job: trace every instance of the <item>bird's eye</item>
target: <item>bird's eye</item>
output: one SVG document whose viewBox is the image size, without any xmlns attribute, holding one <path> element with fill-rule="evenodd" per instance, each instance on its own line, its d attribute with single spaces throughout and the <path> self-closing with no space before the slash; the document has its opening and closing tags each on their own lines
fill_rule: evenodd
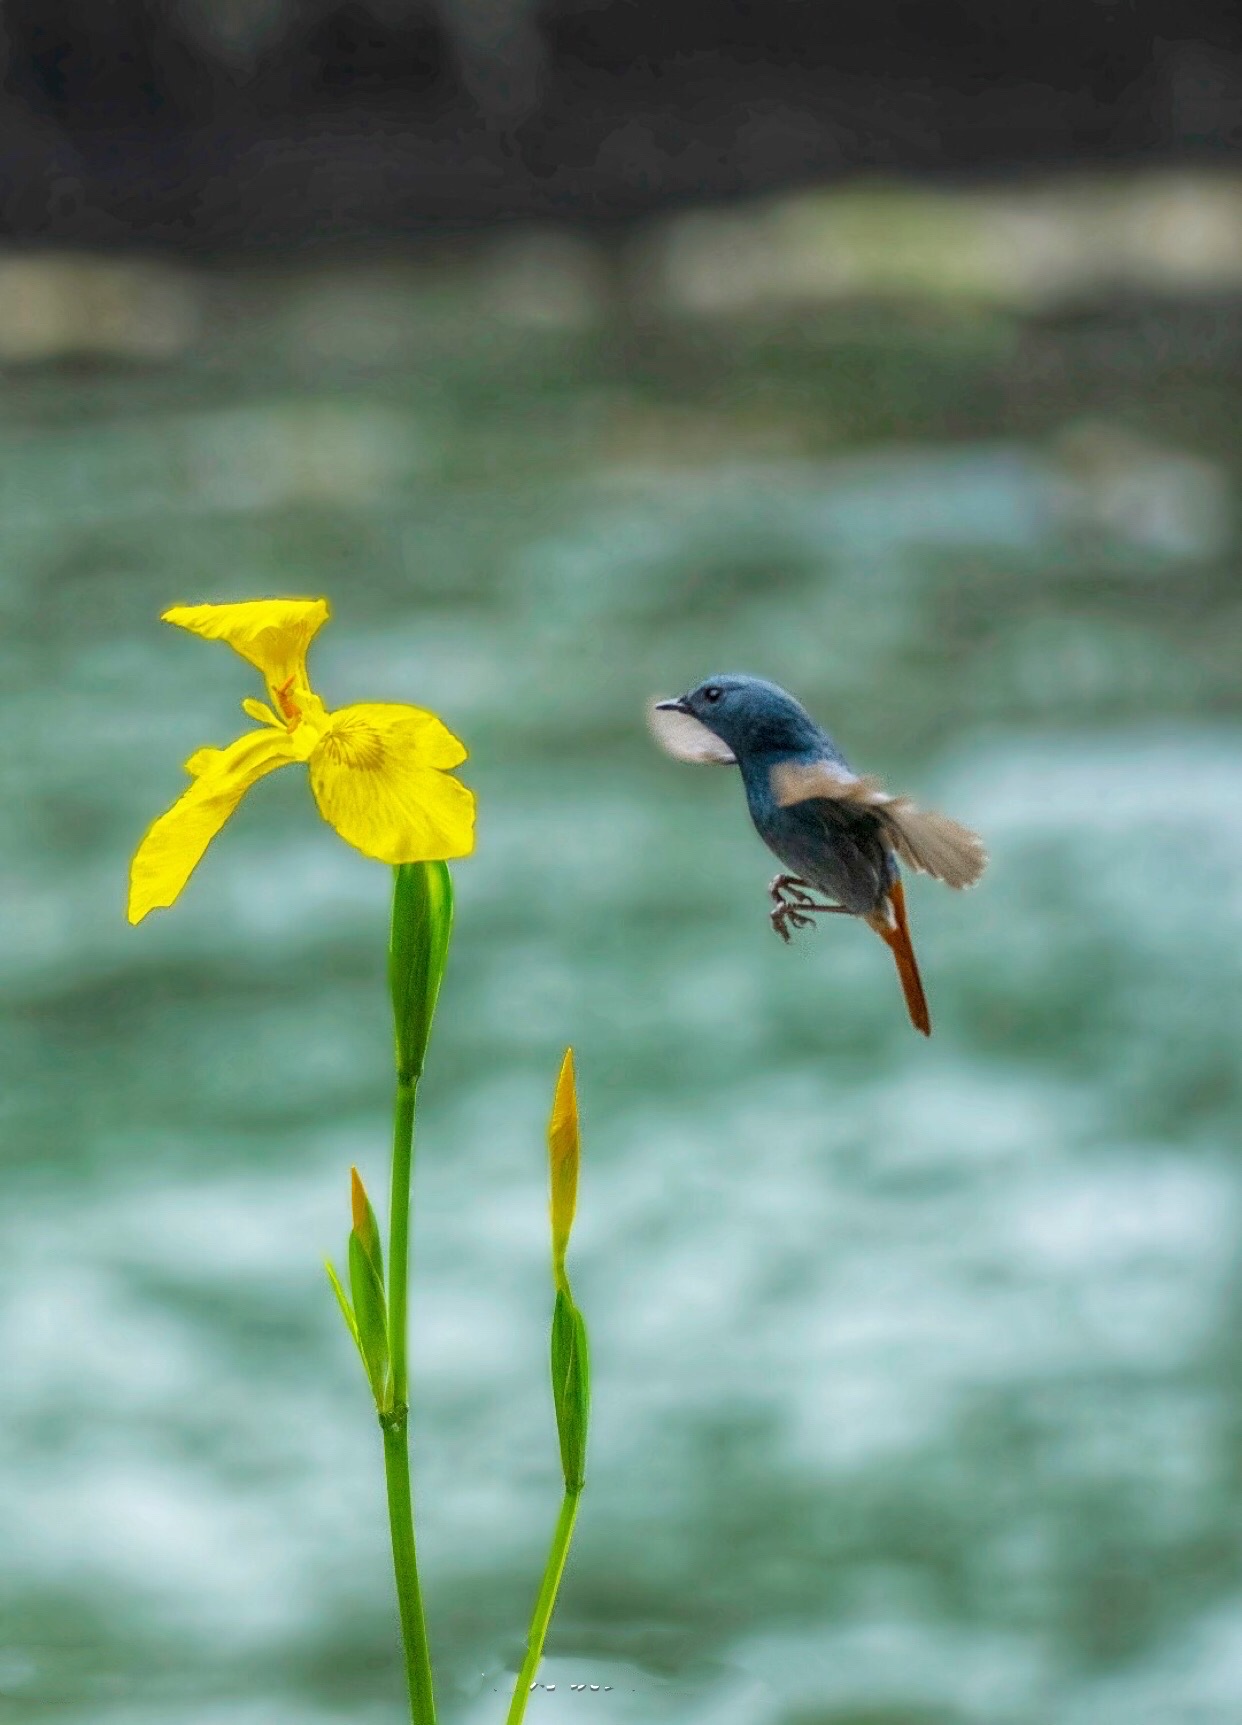
<svg viewBox="0 0 1242 1725">
<path fill-rule="evenodd" d="M 723 691 L 718 685 L 709 685 L 703 689 L 702 694 L 705 701 L 709 703 L 715 703 L 722 697 Z"/>
</svg>

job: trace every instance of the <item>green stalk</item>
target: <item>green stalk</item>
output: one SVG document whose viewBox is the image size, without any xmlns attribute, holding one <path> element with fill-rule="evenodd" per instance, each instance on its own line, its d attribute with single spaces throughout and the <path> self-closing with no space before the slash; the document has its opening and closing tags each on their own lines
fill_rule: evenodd
<svg viewBox="0 0 1242 1725">
<path fill-rule="evenodd" d="M 429 1645 L 418 1575 L 410 1478 L 408 1427 L 407 1304 L 410 1210 L 416 1089 L 416 1080 L 399 1079 L 395 1099 L 390 1219 L 388 1312 L 391 1373 L 391 1404 L 381 1415 L 386 1482 L 394 1569 L 408 1685 L 412 1725 L 437 1725 Z"/>
<path fill-rule="evenodd" d="M 452 929 L 453 897 L 451 877 L 445 862 L 402 864 L 395 869 L 388 958 L 388 980 L 393 1012 L 397 1089 L 395 1095 L 389 1237 L 387 1318 L 388 1378 L 380 1408 L 394 1568 L 413 1725 L 436 1725 L 434 1690 L 426 1626 L 417 1569 L 408 1448 L 408 1307 L 409 1239 L 416 1095 L 421 1076 Z"/>
<path fill-rule="evenodd" d="M 403 1409 L 408 1402 L 407 1326 L 409 1225 L 411 1196 L 417 1079 L 399 1078 L 394 1103 L 393 1142 L 390 1211 L 388 1306 L 393 1403 Z"/>
<path fill-rule="evenodd" d="M 385 1421 L 383 1430 L 385 1470 L 393 1557 L 411 1713 L 412 1725 L 435 1725 L 436 1717 L 430 1656 L 417 1568 L 412 1509 L 406 1417 L 397 1418 L 396 1412 Z"/>
<path fill-rule="evenodd" d="M 569 1549 L 581 1495 L 581 1488 L 565 1492 L 529 1629 L 526 1654 L 516 1684 L 505 1725 L 522 1725 L 528 1700 L 541 1661 L 547 1632 L 553 1612 Z"/>
</svg>

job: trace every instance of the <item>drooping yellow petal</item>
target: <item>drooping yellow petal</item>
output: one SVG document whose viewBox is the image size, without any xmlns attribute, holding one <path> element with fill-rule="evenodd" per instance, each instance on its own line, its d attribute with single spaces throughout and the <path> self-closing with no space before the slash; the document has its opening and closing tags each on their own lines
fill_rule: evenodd
<svg viewBox="0 0 1242 1725">
<path fill-rule="evenodd" d="M 278 689 L 291 679 L 305 681 L 305 658 L 310 642 L 330 614 L 326 599 L 271 599 L 236 603 L 175 607 L 165 612 L 161 619 L 207 639 L 223 640 L 262 673 L 269 685 Z"/>
<path fill-rule="evenodd" d="M 206 746 L 196 751 L 184 762 L 184 769 L 191 778 L 198 778 L 206 773 L 223 758 L 224 751 L 213 746 Z"/>
<path fill-rule="evenodd" d="M 551 1199 L 550 1203 L 554 1268 L 558 1285 L 563 1284 L 565 1255 L 575 1212 L 580 1151 L 580 1138 L 573 1055 L 570 1047 L 565 1053 L 558 1077 L 548 1129 L 548 1140 Z"/>
<path fill-rule="evenodd" d="M 128 912 L 129 922 L 137 923 L 152 910 L 173 904 L 211 841 L 232 814 L 245 793 L 260 777 L 298 758 L 297 747 L 286 731 L 266 729 L 243 736 L 223 750 L 200 749 L 187 765 L 197 776 L 184 794 L 146 833 L 131 864 Z"/>
<path fill-rule="evenodd" d="M 466 759 L 466 749 L 436 717 L 423 710 L 398 704 L 358 704 L 333 713 L 309 757 L 310 783 L 321 813 L 343 838 L 368 856 L 391 864 L 448 859 L 468 854 L 473 848 L 474 794 L 445 771 Z"/>
</svg>

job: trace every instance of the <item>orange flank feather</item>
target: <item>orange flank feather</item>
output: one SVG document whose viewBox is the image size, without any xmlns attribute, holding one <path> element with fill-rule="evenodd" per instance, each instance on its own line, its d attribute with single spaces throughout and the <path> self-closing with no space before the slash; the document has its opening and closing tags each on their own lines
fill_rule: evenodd
<svg viewBox="0 0 1242 1725">
<path fill-rule="evenodd" d="M 928 1037 L 931 1033 L 930 1015 L 908 927 L 902 883 L 898 879 L 892 886 L 882 910 L 867 917 L 868 924 L 880 935 L 894 955 L 907 1007 L 913 1026 Z"/>
</svg>

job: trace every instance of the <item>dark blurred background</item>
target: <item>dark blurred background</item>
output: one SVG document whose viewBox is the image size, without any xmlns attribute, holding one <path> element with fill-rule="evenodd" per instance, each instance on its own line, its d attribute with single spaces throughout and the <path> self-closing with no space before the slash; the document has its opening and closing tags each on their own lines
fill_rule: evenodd
<svg viewBox="0 0 1242 1725">
<path fill-rule="evenodd" d="M 0 12 L 0 220 L 11 235 L 89 243 L 157 242 L 185 249 L 292 246 L 533 217 L 607 222 L 694 200 L 731 198 L 868 170 L 981 174 L 1129 162 L 1220 163 L 1237 151 L 1242 110 L 1242 14 L 1231 0 L 843 0 L 439 0 L 6 0 Z"/>
<path fill-rule="evenodd" d="M 123 883 L 136 838 L 181 789 L 190 751 L 236 736 L 256 682 L 240 659 L 157 622 L 172 603 L 322 593 L 334 606 L 311 663 L 325 700 L 407 699 L 436 708 L 469 745 L 480 846 L 456 871 L 459 921 L 420 1109 L 412 1345 L 419 1529 L 445 1725 L 500 1720 L 560 1490 L 544 1363 L 549 1302 L 543 1125 L 563 1044 L 577 1047 L 586 1141 L 573 1281 L 592 1325 L 595 1397 L 589 1481 L 533 1725 L 1030 1725 L 1236 1725 L 1242 1714 L 1242 1088 L 1239 1083 L 1242 807 L 1242 25 L 1236 5 L 967 3 L 331 4 L 329 0 L 3 0 L 0 223 L 0 1715 L 36 1725 L 396 1725 L 403 1712 L 374 1416 L 320 1267 L 343 1247 L 350 1162 L 384 1192 L 390 1074 L 382 957 L 388 880 L 319 822 L 299 770 L 256 786 L 173 910 L 127 927 Z M 980 828 L 994 861 L 976 892 L 908 886 L 936 1034 L 911 1032 L 887 956 L 864 928 L 826 928 L 782 948 L 764 912 L 770 872 L 730 774 L 676 766 L 646 739 L 644 701 L 736 667 L 795 688 L 863 768 Z"/>
</svg>

